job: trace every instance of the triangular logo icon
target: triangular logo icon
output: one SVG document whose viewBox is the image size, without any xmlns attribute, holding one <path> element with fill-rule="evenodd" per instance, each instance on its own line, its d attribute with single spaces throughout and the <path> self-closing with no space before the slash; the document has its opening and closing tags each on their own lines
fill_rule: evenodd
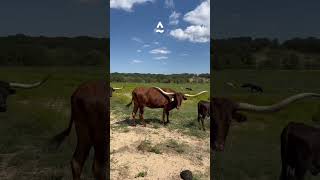
<svg viewBox="0 0 320 180">
<path fill-rule="evenodd" d="M 161 22 L 159 20 L 157 27 L 158 28 L 164 29 L 163 28 L 163 26 Z"/>
</svg>

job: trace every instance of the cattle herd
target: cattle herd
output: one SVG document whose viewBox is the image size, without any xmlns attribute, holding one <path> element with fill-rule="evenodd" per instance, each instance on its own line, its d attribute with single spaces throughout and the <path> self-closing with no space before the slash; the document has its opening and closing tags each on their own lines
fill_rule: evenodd
<svg viewBox="0 0 320 180">
<path fill-rule="evenodd" d="M 51 141 L 57 148 L 69 134 L 74 123 L 77 136 L 77 145 L 71 163 L 71 167 L 74 180 L 80 180 L 80 176 L 86 159 L 92 146 L 95 152 L 94 156 L 94 160 L 92 168 L 95 178 L 101 180 L 106 178 L 106 161 L 110 151 L 106 147 L 106 132 L 108 132 L 104 120 L 108 119 L 109 113 L 109 99 L 114 91 L 123 88 L 113 88 L 109 86 L 103 81 L 91 81 L 82 84 L 75 90 L 71 97 L 71 115 L 68 127 L 63 131 L 54 137 Z M 283 130 L 281 134 L 281 155 L 282 167 L 280 177 L 281 180 L 293 180 L 291 179 L 303 180 L 307 171 L 310 171 L 312 175 L 317 175 L 320 171 L 320 128 L 310 126 L 300 123 L 290 122 Z M 312 93 L 301 93 L 287 98 L 275 104 L 266 106 L 261 106 L 245 103 L 237 102 L 227 98 L 211 97 L 209 101 L 200 100 L 197 105 L 199 128 L 205 130 L 203 121 L 207 117 L 211 117 L 211 142 L 215 150 L 224 152 L 225 144 L 230 127 L 232 118 L 238 122 L 243 122 L 247 121 L 247 117 L 239 112 L 245 111 L 271 113 L 278 111 L 284 108 L 291 103 L 309 97 L 320 97 L 320 94 Z M 208 91 L 202 91 L 194 95 L 182 93 L 169 88 L 149 87 L 137 87 L 132 92 L 132 97 L 131 102 L 126 106 L 129 107 L 133 102 L 132 121 L 135 127 L 135 117 L 139 109 L 139 117 L 142 121 L 145 127 L 144 116 L 144 107 L 163 109 L 162 123 L 165 125 L 169 122 L 169 112 L 174 108 L 179 109 L 183 101 L 190 97 L 196 97 Z M 0 112 L 5 112 L 7 109 L 6 101 L 8 96 L 15 93 L 17 88 L 33 88 L 41 85 L 49 78 L 47 77 L 43 80 L 33 84 L 11 83 L 0 81 Z M 251 84 L 247 84 L 242 87 L 248 87 L 257 91 L 262 92 L 262 88 Z M 186 171 L 181 173 L 181 177 L 192 176 L 192 172 Z"/>
</svg>

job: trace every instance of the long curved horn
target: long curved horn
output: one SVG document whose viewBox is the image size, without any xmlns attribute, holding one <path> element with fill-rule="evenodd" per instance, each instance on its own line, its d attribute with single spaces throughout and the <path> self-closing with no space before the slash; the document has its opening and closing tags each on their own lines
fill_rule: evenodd
<svg viewBox="0 0 320 180">
<path fill-rule="evenodd" d="M 187 97 L 193 97 L 198 96 L 204 93 L 209 92 L 207 91 L 202 91 L 194 95 L 187 94 L 183 94 Z"/>
<path fill-rule="evenodd" d="M 13 88 L 25 88 L 25 89 L 38 87 L 39 86 L 43 84 L 44 83 L 49 79 L 50 75 L 47 76 L 41 81 L 34 83 L 30 84 L 16 83 L 9 83 L 9 85 Z"/>
<path fill-rule="evenodd" d="M 238 103 L 237 111 L 238 110 L 250 111 L 259 112 L 275 112 L 280 110 L 289 104 L 301 99 L 308 97 L 320 97 L 320 94 L 314 93 L 300 93 L 287 98 L 283 100 L 278 103 L 272 105 L 266 106 L 259 106 L 246 103 Z"/>
<path fill-rule="evenodd" d="M 163 94 L 168 95 L 173 95 L 176 94 L 171 92 L 169 93 L 170 92 L 165 92 L 165 91 L 158 87 L 153 87 L 155 88 L 162 92 Z"/>
<path fill-rule="evenodd" d="M 123 89 L 123 85 L 121 88 L 113 88 L 114 90 L 118 90 Z"/>
</svg>

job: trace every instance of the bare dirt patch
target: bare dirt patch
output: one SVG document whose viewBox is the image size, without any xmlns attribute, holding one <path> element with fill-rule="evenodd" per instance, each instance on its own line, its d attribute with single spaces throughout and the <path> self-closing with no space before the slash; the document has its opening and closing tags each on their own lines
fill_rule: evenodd
<svg viewBox="0 0 320 180">
<path fill-rule="evenodd" d="M 209 179 L 210 157 L 210 151 L 209 138 L 199 138 L 186 135 L 174 130 L 170 130 L 160 125 L 156 128 L 148 124 L 146 128 L 139 125 L 135 127 L 120 125 L 116 122 L 122 121 L 111 113 L 111 129 L 110 133 L 111 141 L 110 154 L 111 164 L 111 179 L 144 179 L 148 180 L 163 179 L 174 179 L 180 180 L 180 172 L 186 169 L 190 169 L 198 179 Z M 126 131 L 120 130 L 124 127 Z"/>
</svg>

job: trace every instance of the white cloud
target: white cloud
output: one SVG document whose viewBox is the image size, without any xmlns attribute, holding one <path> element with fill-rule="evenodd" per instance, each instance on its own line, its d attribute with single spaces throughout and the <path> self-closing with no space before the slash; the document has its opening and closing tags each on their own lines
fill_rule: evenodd
<svg viewBox="0 0 320 180">
<path fill-rule="evenodd" d="M 168 59 L 168 57 L 166 56 L 157 56 L 159 57 L 155 57 L 152 59 L 161 60 Z"/>
<path fill-rule="evenodd" d="M 156 41 L 152 43 L 156 44 L 154 45 L 159 45 L 159 42 Z"/>
<path fill-rule="evenodd" d="M 143 43 L 143 42 L 140 38 L 136 37 L 132 37 L 131 40 L 141 43 Z"/>
<path fill-rule="evenodd" d="M 132 11 L 133 6 L 137 4 L 141 4 L 149 2 L 153 2 L 155 0 L 110 0 L 110 8 L 119 9 L 130 12 L 131 11 Z"/>
<path fill-rule="evenodd" d="M 178 25 L 179 21 L 179 16 L 180 18 L 181 13 L 176 13 L 178 12 L 173 11 L 171 15 L 169 17 L 169 24 L 172 25 Z"/>
<path fill-rule="evenodd" d="M 131 61 L 131 65 L 132 64 L 142 63 L 144 61 L 134 59 L 134 60 Z"/>
<path fill-rule="evenodd" d="M 170 31 L 170 35 L 174 37 L 179 40 L 189 40 L 190 42 L 201 43 L 209 42 L 210 40 L 210 30 L 208 27 L 204 26 L 197 25 L 195 26 L 193 25 L 188 27 L 184 30 L 179 28 L 180 29 L 177 29 Z"/>
<path fill-rule="evenodd" d="M 194 43 L 205 43 L 210 41 L 210 0 L 205 0 L 198 6 L 193 10 L 189 12 L 184 15 L 183 20 L 191 24 L 190 26 L 189 26 L 185 29 L 178 28 L 170 31 L 170 35 L 179 40 L 187 40 Z"/>
<path fill-rule="evenodd" d="M 165 47 L 160 47 L 162 48 L 157 48 L 150 51 L 151 54 L 169 54 L 172 52 L 170 51 Z"/>
<path fill-rule="evenodd" d="M 142 50 L 138 49 L 137 51 L 138 53 L 142 52 Z"/>
<path fill-rule="evenodd" d="M 183 19 L 187 22 L 188 22 L 194 25 L 200 25 L 209 26 L 210 24 L 210 0 L 205 0 L 207 1 L 204 1 L 197 7 L 193 10 L 185 14 Z"/>
<path fill-rule="evenodd" d="M 174 1 L 172 0 L 165 0 L 165 7 L 168 8 L 174 8 L 175 4 L 174 6 Z"/>
</svg>

